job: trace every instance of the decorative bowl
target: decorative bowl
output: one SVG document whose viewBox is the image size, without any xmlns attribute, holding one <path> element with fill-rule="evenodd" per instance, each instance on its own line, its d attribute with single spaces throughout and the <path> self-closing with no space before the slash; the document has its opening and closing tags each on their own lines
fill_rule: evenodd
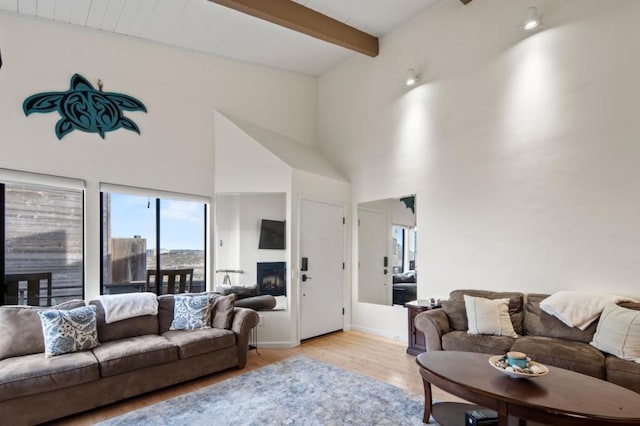
<svg viewBox="0 0 640 426">
<path fill-rule="evenodd" d="M 506 365 L 506 357 L 503 355 L 496 355 L 489 358 L 489 364 L 497 370 L 506 375 L 513 378 L 535 378 L 546 375 L 549 371 L 547 367 L 544 365 L 528 359 L 529 368 L 534 367 L 539 372 L 532 372 L 518 371 L 510 369 L 506 369 L 500 366 L 501 364 Z"/>
</svg>

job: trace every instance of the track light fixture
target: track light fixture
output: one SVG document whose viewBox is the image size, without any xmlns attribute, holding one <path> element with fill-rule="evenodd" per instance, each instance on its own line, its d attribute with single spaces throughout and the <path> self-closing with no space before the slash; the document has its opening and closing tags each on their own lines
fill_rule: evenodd
<svg viewBox="0 0 640 426">
<path fill-rule="evenodd" d="M 421 74 L 417 72 L 413 69 L 408 69 L 406 75 L 405 81 L 405 85 L 411 87 L 411 86 L 415 86 L 421 79 Z"/>
<path fill-rule="evenodd" d="M 541 25 L 541 15 L 536 7 L 533 6 L 528 8 L 525 14 L 523 25 L 524 30 L 529 31 L 533 30 L 537 28 Z"/>
</svg>

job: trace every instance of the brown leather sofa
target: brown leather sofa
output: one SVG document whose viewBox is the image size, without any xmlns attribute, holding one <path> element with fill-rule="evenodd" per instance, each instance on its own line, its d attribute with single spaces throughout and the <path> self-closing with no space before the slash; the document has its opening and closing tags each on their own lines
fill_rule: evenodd
<svg viewBox="0 0 640 426">
<path fill-rule="evenodd" d="M 541 363 L 571 370 L 609 381 L 640 393 L 640 364 L 615 357 L 602 352 L 589 344 L 593 338 L 597 327 L 597 320 L 584 330 L 569 327 L 558 319 L 541 310 L 539 303 L 549 295 L 541 294 L 530 294 L 525 297 L 524 293 L 510 292 L 494 292 L 479 290 L 456 290 L 450 293 L 449 299 L 441 302 L 442 308 L 425 311 L 416 316 L 414 323 L 417 330 L 424 333 L 427 351 L 450 350 L 476 352 L 491 354 L 503 354 L 512 350 L 526 353 L 531 359 Z M 508 298 L 510 318 L 518 337 L 467 334 L 467 320 L 464 299 L 465 295 L 494 299 Z M 640 304 L 627 302 L 620 305 L 631 309 L 640 310 Z"/>
<path fill-rule="evenodd" d="M 211 328 L 189 331 L 168 331 L 173 317 L 173 295 L 159 296 L 158 315 L 146 315 L 107 324 L 104 319 L 104 311 L 99 301 L 89 302 L 96 305 L 99 346 L 91 350 L 45 358 L 42 329 L 37 310 L 44 308 L 20 306 L 0 306 L 0 424 L 15 425 L 31 425 L 55 419 L 234 367 L 241 369 L 246 365 L 251 329 L 258 324 L 258 314 L 250 309 L 234 307 L 229 329 Z M 84 301 L 71 301 L 55 308 L 70 309 L 84 305 Z"/>
</svg>

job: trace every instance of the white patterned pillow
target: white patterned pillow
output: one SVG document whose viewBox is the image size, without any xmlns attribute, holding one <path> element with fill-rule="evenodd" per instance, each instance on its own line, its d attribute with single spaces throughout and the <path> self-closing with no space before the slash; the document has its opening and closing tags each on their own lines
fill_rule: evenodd
<svg viewBox="0 0 640 426">
<path fill-rule="evenodd" d="M 38 312 L 42 325 L 44 338 L 45 352 L 45 357 L 49 358 L 58 355 L 91 349 L 99 345 L 97 332 L 96 307 L 92 305 L 69 310 L 47 310 Z"/>
<path fill-rule="evenodd" d="M 184 296 L 176 295 L 174 298 L 174 318 L 170 326 L 169 330 L 192 330 L 204 328 L 210 328 L 211 316 L 211 307 L 210 300 L 208 295 L 189 296 Z"/>
</svg>

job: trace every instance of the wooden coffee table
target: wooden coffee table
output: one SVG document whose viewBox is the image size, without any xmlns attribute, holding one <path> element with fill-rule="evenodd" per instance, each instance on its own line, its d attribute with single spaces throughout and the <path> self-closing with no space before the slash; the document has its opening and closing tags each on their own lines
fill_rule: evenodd
<svg viewBox="0 0 640 426">
<path fill-rule="evenodd" d="M 423 380 L 425 397 L 424 423 L 428 422 L 431 414 L 443 426 L 464 425 L 464 412 L 479 407 L 468 404 L 456 403 L 432 403 L 431 385 L 485 408 L 497 410 L 500 426 L 509 425 L 509 419 L 525 426 L 527 420 L 553 425 L 640 425 L 640 394 L 611 383 L 571 371 L 549 366 L 549 374 L 534 378 L 515 379 L 501 373 L 489 364 L 489 354 L 449 351 L 437 351 L 419 354 L 416 360 Z"/>
</svg>

